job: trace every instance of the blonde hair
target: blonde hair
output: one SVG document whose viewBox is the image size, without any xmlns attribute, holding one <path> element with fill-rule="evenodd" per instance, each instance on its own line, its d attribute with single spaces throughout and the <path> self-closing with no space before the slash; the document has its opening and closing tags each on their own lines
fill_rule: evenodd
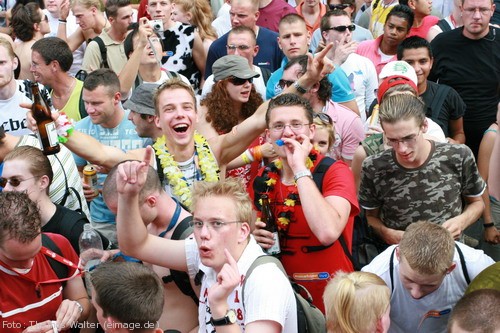
<svg viewBox="0 0 500 333">
<path fill-rule="evenodd" d="M 423 221 L 410 224 L 406 229 L 399 245 L 400 262 L 403 258 L 407 262 L 411 269 L 421 274 L 432 275 L 440 273 L 445 273 L 452 265 L 455 248 L 455 243 L 450 232 L 438 224 Z"/>
<path fill-rule="evenodd" d="M 191 209 L 193 213 L 197 203 L 207 197 L 223 197 L 230 198 L 234 203 L 237 215 L 236 217 L 238 221 L 245 222 L 251 225 L 253 217 L 253 210 L 251 200 L 246 190 L 246 186 L 241 178 L 234 178 L 230 177 L 216 182 L 211 182 L 199 181 L 194 184 L 193 193 L 193 197 Z"/>
<path fill-rule="evenodd" d="M 328 148 L 327 152 L 331 150 L 335 142 L 335 129 L 333 125 L 329 123 L 325 123 L 323 120 L 318 117 L 314 117 L 312 122 L 316 125 L 316 129 L 323 129 L 327 130 L 328 134 Z"/>
<path fill-rule="evenodd" d="M 209 4 L 206 0 L 173 0 L 172 2 L 177 6 L 181 7 L 183 11 L 191 13 L 192 17 L 190 23 L 198 28 L 198 32 L 202 40 L 208 39 L 215 40 L 219 37 L 217 34 L 211 23 L 214 20 L 211 8 Z"/>
<path fill-rule="evenodd" d="M 399 93 L 384 98 L 380 105 L 379 116 L 382 127 L 384 123 L 393 124 L 399 121 L 414 119 L 419 127 L 423 126 L 426 118 L 425 112 L 426 110 L 426 105 L 420 98 L 410 94 L 404 93 Z"/>
<path fill-rule="evenodd" d="M 0 46 L 3 46 L 6 50 L 10 58 L 13 59 L 16 57 L 13 47 L 10 41 L 2 37 L 0 37 Z"/>
<path fill-rule="evenodd" d="M 343 333 L 359 333 L 373 331 L 377 322 L 386 312 L 390 303 L 390 290 L 382 279 L 373 273 L 365 272 L 357 272 L 347 273 L 340 271 L 335 276 L 328 284 L 323 295 L 323 300 L 325 305 L 326 313 L 327 328 L 328 332 Z"/>
<path fill-rule="evenodd" d="M 102 0 L 72 0 L 71 3 L 71 8 L 72 8 L 77 5 L 81 5 L 83 7 L 87 9 L 89 9 L 92 7 L 93 7 L 97 8 L 100 12 L 104 12 L 104 8 L 105 8 L 104 4 Z"/>
</svg>

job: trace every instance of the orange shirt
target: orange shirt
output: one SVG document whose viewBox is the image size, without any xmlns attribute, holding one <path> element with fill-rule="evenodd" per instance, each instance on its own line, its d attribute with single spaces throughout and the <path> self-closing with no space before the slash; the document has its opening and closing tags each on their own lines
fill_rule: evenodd
<svg viewBox="0 0 500 333">
<path fill-rule="evenodd" d="M 321 18 L 326 14 L 327 8 L 325 5 L 320 2 L 319 4 L 320 6 L 320 12 L 316 20 L 313 25 L 311 25 L 306 21 L 306 25 L 307 29 L 311 35 L 312 35 L 314 31 L 320 27 Z M 302 8 L 305 2 L 303 0 L 300 5 L 296 7 L 296 10 L 298 14 L 299 15 L 303 17 L 305 16 L 302 13 Z"/>
</svg>

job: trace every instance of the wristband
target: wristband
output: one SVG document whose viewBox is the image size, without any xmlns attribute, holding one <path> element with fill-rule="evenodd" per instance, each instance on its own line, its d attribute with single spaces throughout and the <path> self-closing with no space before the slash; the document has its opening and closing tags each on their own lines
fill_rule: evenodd
<svg viewBox="0 0 500 333">
<path fill-rule="evenodd" d="M 59 19 L 58 22 L 61 23 L 66 24 L 67 22 L 67 20 Z"/>
<path fill-rule="evenodd" d="M 312 175 L 310 170 L 302 170 L 304 171 L 300 171 L 296 173 L 295 172 L 294 178 L 295 182 L 299 181 L 297 180 L 303 177 L 308 177 L 312 179 Z"/>
<path fill-rule="evenodd" d="M 62 112 L 61 111 L 60 115 L 55 122 L 57 132 L 58 136 L 58 141 L 61 143 L 67 143 L 69 136 L 73 135 L 74 127 L 72 119 L 68 118 L 66 114 Z"/>
<path fill-rule="evenodd" d="M 250 151 L 252 154 L 254 158 L 254 160 L 258 161 L 258 162 L 262 161 L 263 157 L 261 148 L 261 144 L 250 149 Z"/>
<path fill-rule="evenodd" d="M 254 161 L 254 158 L 250 150 L 248 148 L 245 152 L 240 155 L 242 159 L 245 164 L 249 164 Z"/>
<path fill-rule="evenodd" d="M 485 223 L 487 224 L 483 224 L 483 226 L 485 229 L 490 228 L 495 226 L 495 224 L 493 223 Z"/>
</svg>

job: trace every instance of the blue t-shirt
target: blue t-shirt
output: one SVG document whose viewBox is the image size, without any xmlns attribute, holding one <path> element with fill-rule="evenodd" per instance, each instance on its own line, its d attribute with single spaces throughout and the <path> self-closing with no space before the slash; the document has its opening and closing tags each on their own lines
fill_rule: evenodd
<svg viewBox="0 0 500 333">
<path fill-rule="evenodd" d="M 349 80 L 345 72 L 339 67 L 337 67 L 334 72 L 328 75 L 328 79 L 332 84 L 332 94 L 331 99 L 335 102 L 342 103 L 354 100 L 355 96 L 349 82 Z M 288 63 L 288 59 L 284 58 L 281 66 L 277 71 L 273 72 L 267 83 L 266 88 L 266 99 L 270 99 L 279 94 L 282 90 L 278 84 L 282 77 L 285 65 Z"/>
<path fill-rule="evenodd" d="M 278 34 L 275 32 L 260 26 L 256 42 L 259 47 L 259 53 L 254 57 L 253 64 L 262 68 L 267 68 L 272 72 L 278 69 L 284 56 L 277 42 Z M 228 32 L 212 43 L 209 49 L 205 69 L 205 80 L 212 74 L 212 67 L 214 62 L 221 57 L 227 55 L 227 48 Z"/>
<path fill-rule="evenodd" d="M 122 120 L 118 126 L 114 128 L 106 128 L 92 123 L 89 116 L 77 122 L 75 126 L 76 130 L 91 136 L 103 144 L 121 149 L 125 151 L 142 148 L 144 145 L 145 139 L 139 137 L 135 129 L 135 125 L 128 119 L 129 110 L 126 110 Z M 92 221 L 96 223 L 115 223 L 115 216 L 107 207 L 101 194 L 91 202 L 90 210 Z M 77 166 L 86 166 L 87 161 L 73 153 Z M 102 174 L 98 173 L 97 176 L 99 185 L 103 184 L 107 174 Z"/>
</svg>

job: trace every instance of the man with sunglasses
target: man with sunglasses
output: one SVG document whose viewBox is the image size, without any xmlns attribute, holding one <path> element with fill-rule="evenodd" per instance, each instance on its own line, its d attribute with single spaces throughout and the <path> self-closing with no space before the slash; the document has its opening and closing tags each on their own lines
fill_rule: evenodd
<svg viewBox="0 0 500 333">
<path fill-rule="evenodd" d="M 359 42 L 367 40 L 372 40 L 373 36 L 369 30 L 355 23 L 352 16 L 356 11 L 356 4 L 354 0 L 329 0 L 328 5 L 329 11 L 325 14 L 322 19 L 327 16 L 330 11 L 339 11 L 341 10 L 347 13 L 352 22 L 354 26 L 351 31 L 352 35 L 352 40 Z M 321 25 L 320 23 L 320 27 L 314 31 L 312 35 L 310 48 L 317 51 L 321 50 L 324 46 L 325 41 L 322 35 Z"/>
<path fill-rule="evenodd" d="M 309 48 L 310 38 L 310 34 L 307 29 L 306 23 L 302 17 L 296 14 L 290 14 L 283 17 L 280 22 L 279 29 L 279 35 L 278 42 L 286 57 L 283 60 L 280 68 L 273 72 L 266 86 L 266 98 L 269 99 L 282 92 L 279 82 L 282 76 L 284 67 L 289 60 L 301 55 L 307 54 Z M 344 71 L 338 67 L 327 76 L 333 86 L 332 93 L 332 100 L 347 107 L 355 112 L 359 114 L 358 107 L 348 79 Z"/>
<path fill-rule="evenodd" d="M 386 144 L 392 148 L 366 158 L 362 167 L 359 196 L 360 204 L 366 211 L 367 221 L 384 242 L 390 245 L 399 243 L 407 226 L 420 220 L 427 220 L 441 225 L 449 231 L 455 239 L 460 239 L 464 230 L 481 216 L 484 206 L 481 196 L 485 188 L 485 183 L 478 171 L 474 157 L 470 149 L 463 145 L 436 142 L 425 138 L 423 134 L 427 132 L 428 124 L 425 116 L 426 104 L 415 96 L 407 94 L 400 94 L 386 97 L 380 105 L 379 118 L 385 134 Z"/>
<path fill-rule="evenodd" d="M 315 114 L 329 116 L 324 120 L 329 120 L 330 124 L 335 126 L 335 141 L 328 155 L 337 160 L 341 160 L 345 162 L 350 166 L 352 160 L 356 149 L 365 137 L 365 133 L 363 123 L 358 115 L 357 115 L 349 109 L 337 103 L 333 102 L 330 98 L 332 86 L 327 78 L 323 78 L 320 82 L 314 85 L 303 97 L 308 100 L 315 113 Z M 282 78 L 279 82 L 284 87 L 294 84 L 303 74 L 307 69 L 307 56 L 303 55 L 292 59 L 285 67 Z"/>
<path fill-rule="evenodd" d="M 331 60 L 342 68 L 348 77 L 353 88 L 360 114 L 362 123 L 366 121 L 368 110 L 373 101 L 376 97 L 375 92 L 378 87 L 378 82 L 376 70 L 374 64 L 367 58 L 355 53 L 358 44 L 353 39 L 353 32 L 357 28 L 351 21 L 350 17 L 344 10 L 334 10 L 329 12 L 322 18 L 321 25 L 322 36 L 326 43 L 333 43 L 333 46 L 328 55 Z"/>
<path fill-rule="evenodd" d="M 0 307 L 0 316 L 2 320 L 2 333 L 45 332 L 69 329 L 73 325 L 80 321 L 86 320 L 89 314 L 90 305 L 82 279 L 78 274 L 78 256 L 71 247 L 69 241 L 62 236 L 55 234 L 41 234 L 41 217 L 35 203 L 23 192 L 2 192 L 0 196 L 0 279 L 1 288 Z M 42 237 L 48 237 L 59 249 L 62 255 L 56 256 L 49 250 L 42 246 Z M 62 265 L 67 268 L 67 279 L 61 279 L 56 272 L 53 265 Z"/>
</svg>

